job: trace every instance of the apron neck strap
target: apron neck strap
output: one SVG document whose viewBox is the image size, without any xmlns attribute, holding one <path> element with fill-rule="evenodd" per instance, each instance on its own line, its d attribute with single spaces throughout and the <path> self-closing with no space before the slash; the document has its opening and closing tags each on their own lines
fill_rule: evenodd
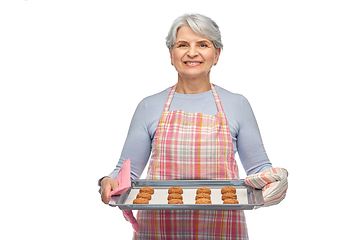
<svg viewBox="0 0 360 240">
<path fill-rule="evenodd" d="M 212 91 L 216 104 L 217 107 L 219 112 L 224 113 L 224 111 L 219 97 L 214 84 L 211 84 L 211 87 Z"/>
<path fill-rule="evenodd" d="M 224 113 L 224 111 L 219 97 L 214 84 L 209 84 L 211 85 L 211 89 L 214 97 L 217 108 L 219 112 Z M 168 111 L 170 107 L 171 101 L 172 103 L 173 96 L 174 96 L 177 84 L 175 84 L 171 89 L 164 108 L 164 111 Z"/>
</svg>

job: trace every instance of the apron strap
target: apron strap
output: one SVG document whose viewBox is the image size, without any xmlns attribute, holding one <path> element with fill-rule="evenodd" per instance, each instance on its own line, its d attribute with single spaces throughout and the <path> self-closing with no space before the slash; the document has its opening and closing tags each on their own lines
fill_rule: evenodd
<svg viewBox="0 0 360 240">
<path fill-rule="evenodd" d="M 211 89 L 214 97 L 217 108 L 219 112 L 224 113 L 224 111 L 219 97 L 214 84 L 209 84 L 211 85 Z M 172 103 L 173 96 L 174 96 L 177 84 L 175 84 L 171 89 L 164 108 L 164 111 L 168 111 L 170 107 L 171 101 Z"/>
<path fill-rule="evenodd" d="M 164 111 L 168 112 L 167 111 L 169 110 L 171 102 L 175 93 L 176 88 L 177 84 L 176 84 L 171 88 L 170 93 L 168 96 L 164 109 Z"/>
<path fill-rule="evenodd" d="M 211 87 L 215 101 L 217 107 L 219 112 L 224 113 L 224 111 L 219 97 L 214 84 L 211 84 Z"/>
</svg>

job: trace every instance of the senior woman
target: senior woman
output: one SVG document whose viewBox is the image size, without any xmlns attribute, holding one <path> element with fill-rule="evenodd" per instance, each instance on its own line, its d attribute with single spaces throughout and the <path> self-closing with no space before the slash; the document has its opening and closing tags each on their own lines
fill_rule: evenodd
<svg viewBox="0 0 360 240">
<path fill-rule="evenodd" d="M 150 157 L 147 179 L 163 180 L 180 179 L 239 179 L 238 167 L 234 156 L 237 151 L 242 164 L 247 174 L 246 183 L 257 188 L 262 188 L 266 207 L 276 204 L 284 198 L 287 188 L 287 170 L 280 168 L 273 168 L 265 151 L 254 115 L 247 99 L 242 95 L 232 93 L 210 82 L 210 69 L 217 64 L 223 46 L 218 25 L 211 18 L 198 14 L 187 14 L 176 18 L 165 40 L 170 53 L 171 63 L 178 73 L 178 79 L 175 85 L 157 94 L 147 97 L 140 102 L 134 114 L 119 162 L 111 174 L 99 180 L 103 202 L 108 204 L 110 191 L 117 190 L 119 183 L 115 179 L 126 158 L 131 160 L 131 179 L 136 179 L 140 177 Z M 248 239 L 244 212 L 240 210 L 158 210 L 145 211 L 139 210 L 137 220 L 132 221 L 133 225 L 139 227 L 138 233 L 133 234 L 135 239 Z M 132 219 L 132 211 L 124 211 L 126 219 Z"/>
</svg>

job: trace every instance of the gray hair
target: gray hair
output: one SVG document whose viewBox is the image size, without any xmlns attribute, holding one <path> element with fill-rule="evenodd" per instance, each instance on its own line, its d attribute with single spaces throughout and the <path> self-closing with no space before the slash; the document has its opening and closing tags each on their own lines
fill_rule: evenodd
<svg viewBox="0 0 360 240">
<path fill-rule="evenodd" d="M 223 45 L 221 41 L 221 36 L 219 28 L 217 24 L 210 18 L 206 16 L 199 14 L 186 14 L 177 18 L 173 23 L 166 38 L 166 45 L 171 51 L 175 43 L 177 32 L 180 27 L 185 26 L 189 26 L 195 33 L 212 41 L 214 45 L 215 49 L 223 48 Z"/>
</svg>

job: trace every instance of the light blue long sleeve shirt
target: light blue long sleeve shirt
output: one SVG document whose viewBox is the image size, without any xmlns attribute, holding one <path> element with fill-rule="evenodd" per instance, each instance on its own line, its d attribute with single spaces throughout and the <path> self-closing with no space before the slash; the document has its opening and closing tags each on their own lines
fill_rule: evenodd
<svg viewBox="0 0 360 240">
<path fill-rule="evenodd" d="M 232 136 L 234 156 L 238 152 L 240 160 L 247 175 L 260 172 L 272 166 L 265 151 L 257 123 L 250 105 L 246 98 L 240 94 L 234 94 L 218 86 L 215 86 L 224 110 Z M 168 88 L 159 93 L 145 98 L 138 105 L 131 122 L 126 140 L 123 147 L 120 158 L 114 170 L 108 176 L 115 179 L 123 163 L 123 160 L 130 158 L 131 162 L 131 179 L 139 179 L 149 159 L 151 152 L 152 144 L 163 109 L 171 88 Z M 183 94 L 175 93 L 169 111 L 175 111 L 180 109 L 187 112 L 194 112 L 214 115 L 218 112 L 213 95 L 211 90 L 206 92 L 198 94 Z"/>
</svg>

